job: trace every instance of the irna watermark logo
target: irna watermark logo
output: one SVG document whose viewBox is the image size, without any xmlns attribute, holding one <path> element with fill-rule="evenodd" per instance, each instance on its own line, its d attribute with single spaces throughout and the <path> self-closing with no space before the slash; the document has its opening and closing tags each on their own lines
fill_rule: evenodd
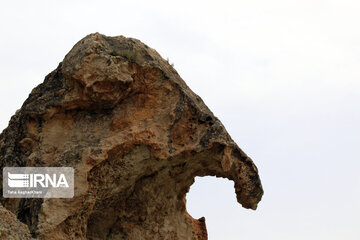
<svg viewBox="0 0 360 240">
<path fill-rule="evenodd" d="M 3 197 L 8 198 L 72 198 L 74 194 L 74 170 L 70 167 L 5 167 L 3 170 Z"/>
</svg>

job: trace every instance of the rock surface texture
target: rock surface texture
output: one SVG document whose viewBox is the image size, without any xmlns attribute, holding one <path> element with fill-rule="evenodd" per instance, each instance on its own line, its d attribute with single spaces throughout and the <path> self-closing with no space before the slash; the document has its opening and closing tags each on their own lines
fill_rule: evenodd
<svg viewBox="0 0 360 240">
<path fill-rule="evenodd" d="M 44 82 L 34 89 L 22 106 L 11 119 L 9 125 L 0 136 L 0 167 L 31 166 L 56 166 L 73 167 L 75 171 L 75 196 L 71 199 L 0 199 L 3 206 L 15 214 L 19 220 L 27 225 L 32 237 L 39 239 L 122 239 L 132 240 L 153 239 L 181 240 L 194 239 L 208 239 L 204 219 L 194 219 L 186 212 L 186 195 L 196 176 L 213 176 L 226 178 L 233 181 L 238 202 L 245 208 L 255 209 L 262 196 L 263 192 L 257 169 L 253 162 L 233 141 L 221 123 L 204 104 L 200 97 L 193 93 L 173 68 L 154 50 L 136 39 L 121 37 L 109 37 L 96 33 L 87 36 L 77 43 L 55 70 L 46 77 Z M 23 228 L 10 213 L 9 219 L 19 226 L 20 232 Z M 5 209 L 0 208 L 1 217 L 8 214 Z"/>
<path fill-rule="evenodd" d="M 17 240 L 28 240 L 32 239 L 28 228 L 25 224 L 20 222 L 13 213 L 6 209 L 1 205 L 0 206 L 0 239 Z"/>
</svg>

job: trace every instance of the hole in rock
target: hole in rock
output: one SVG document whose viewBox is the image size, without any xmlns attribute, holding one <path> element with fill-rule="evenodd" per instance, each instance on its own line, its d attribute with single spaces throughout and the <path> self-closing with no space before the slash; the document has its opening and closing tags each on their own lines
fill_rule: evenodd
<svg viewBox="0 0 360 240">
<path fill-rule="evenodd" d="M 238 239 L 239 236 L 234 235 L 229 228 L 229 221 L 231 221 L 235 218 L 240 219 L 240 216 L 236 216 L 241 208 L 241 206 L 237 201 L 234 186 L 234 182 L 224 178 L 220 178 L 207 176 L 205 177 L 196 177 L 194 182 L 189 191 L 186 197 L 186 205 L 187 211 L 193 218 L 198 219 L 205 216 L 206 222 L 206 226 L 209 240 L 215 240 L 228 239 L 226 240 Z"/>
</svg>

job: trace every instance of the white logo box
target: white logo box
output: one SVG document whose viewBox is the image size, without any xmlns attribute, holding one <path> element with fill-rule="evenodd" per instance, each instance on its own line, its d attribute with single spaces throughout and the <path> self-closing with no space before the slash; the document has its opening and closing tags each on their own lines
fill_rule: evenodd
<svg viewBox="0 0 360 240">
<path fill-rule="evenodd" d="M 5 167 L 3 170 L 3 197 L 6 198 L 72 198 L 74 195 L 74 169 L 70 167 Z"/>
</svg>

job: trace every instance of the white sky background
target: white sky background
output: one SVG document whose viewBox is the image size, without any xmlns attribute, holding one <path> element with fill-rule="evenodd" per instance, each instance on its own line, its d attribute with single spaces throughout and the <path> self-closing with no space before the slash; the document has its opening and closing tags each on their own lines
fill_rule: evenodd
<svg viewBox="0 0 360 240">
<path fill-rule="evenodd" d="M 317 0 L 288 1 L 176 1 L 0 1 L 0 128 L 4 130 L 10 118 L 21 105 L 33 88 L 43 81 L 44 77 L 54 69 L 75 43 L 89 33 L 98 32 L 111 36 L 120 35 L 138 38 L 175 64 L 175 68 L 193 91 L 199 95 L 222 122 L 238 145 L 253 159 L 259 169 L 265 194 L 256 211 L 243 209 L 236 201 L 232 182 L 223 179 L 209 178 L 197 178 L 188 195 L 188 210 L 195 219 L 205 215 L 210 240 L 233 240 L 237 239 L 256 240 L 336 240 L 360 240 L 359 218 L 360 214 L 360 163 L 359 159 L 360 137 L 360 3 L 356 1 L 323 1 Z"/>
</svg>

